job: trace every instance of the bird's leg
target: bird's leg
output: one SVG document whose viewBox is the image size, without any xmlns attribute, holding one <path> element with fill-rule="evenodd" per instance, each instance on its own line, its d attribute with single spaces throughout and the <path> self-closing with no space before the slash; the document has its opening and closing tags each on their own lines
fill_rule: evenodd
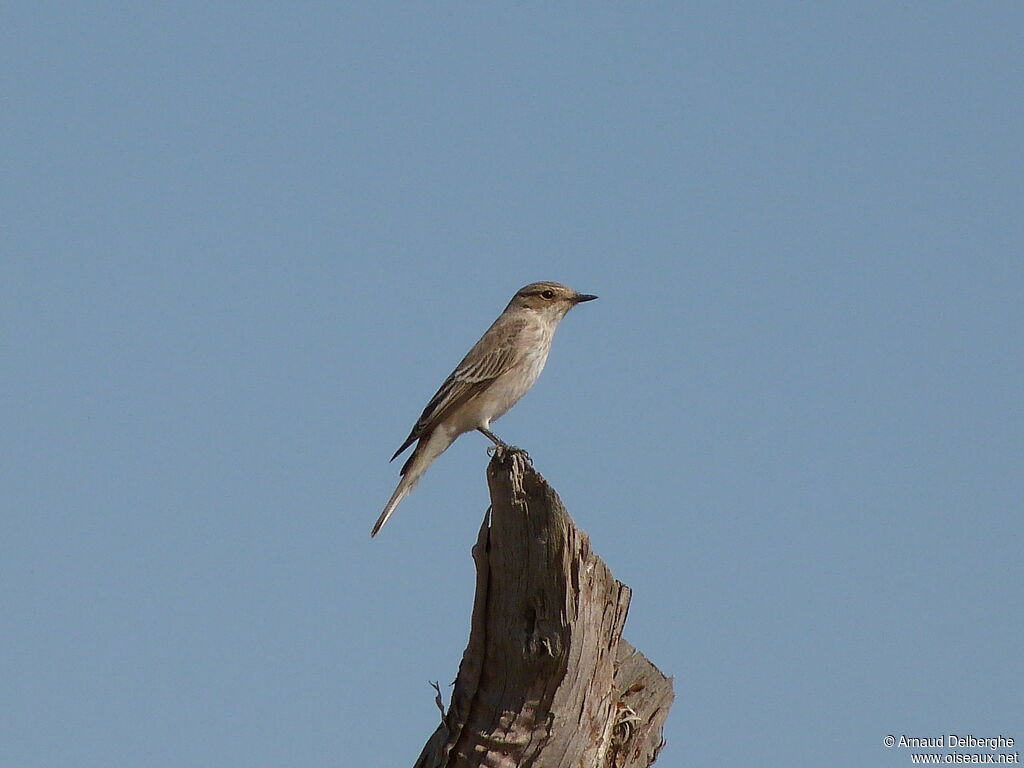
<svg viewBox="0 0 1024 768">
<path fill-rule="evenodd" d="M 490 430 L 483 427 L 478 427 L 477 430 L 483 434 L 495 444 L 487 450 L 489 454 L 496 455 L 500 458 L 503 453 L 518 453 L 522 454 L 528 463 L 532 464 L 529 454 L 523 449 L 507 444 L 499 438 Z"/>
<path fill-rule="evenodd" d="M 508 448 L 509 446 L 488 429 L 483 427 L 477 427 L 478 431 L 484 435 L 494 443 L 495 447 L 502 448 Z"/>
</svg>

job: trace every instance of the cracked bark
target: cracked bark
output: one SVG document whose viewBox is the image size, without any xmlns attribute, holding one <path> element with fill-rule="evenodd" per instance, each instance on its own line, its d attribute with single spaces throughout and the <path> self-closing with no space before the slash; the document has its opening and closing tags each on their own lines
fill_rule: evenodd
<svg viewBox="0 0 1024 768">
<path fill-rule="evenodd" d="M 415 764 L 415 768 L 641 768 L 653 764 L 662 745 L 662 727 L 673 699 L 672 682 L 621 637 L 631 593 L 591 550 L 588 536 L 576 528 L 557 495 L 520 451 L 496 452 L 486 470 L 492 505 L 482 524 L 473 553 L 477 574 L 469 643 L 462 659 L 449 708 Z"/>
</svg>

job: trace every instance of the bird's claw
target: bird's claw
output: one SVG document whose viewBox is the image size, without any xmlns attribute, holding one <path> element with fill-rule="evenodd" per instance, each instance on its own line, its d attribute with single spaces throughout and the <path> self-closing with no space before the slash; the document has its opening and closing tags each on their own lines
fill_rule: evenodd
<svg viewBox="0 0 1024 768">
<path fill-rule="evenodd" d="M 532 466 L 532 459 L 527 451 L 514 445 L 503 444 L 501 445 L 495 445 L 486 449 L 489 456 L 493 456 L 499 460 L 503 460 L 507 456 L 517 454 L 521 455 L 530 466 Z"/>
</svg>

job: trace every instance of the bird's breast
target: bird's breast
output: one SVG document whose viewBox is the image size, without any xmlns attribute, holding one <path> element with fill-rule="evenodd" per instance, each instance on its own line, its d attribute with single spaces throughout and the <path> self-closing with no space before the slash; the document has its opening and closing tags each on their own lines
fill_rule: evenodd
<svg viewBox="0 0 1024 768">
<path fill-rule="evenodd" d="M 490 417 L 494 419 L 503 414 L 508 410 L 532 388 L 544 368 L 549 353 L 551 340 L 549 335 L 538 329 L 524 338 L 521 357 L 515 366 L 496 380 L 493 388 L 494 396 L 492 404 L 494 415 Z"/>
</svg>

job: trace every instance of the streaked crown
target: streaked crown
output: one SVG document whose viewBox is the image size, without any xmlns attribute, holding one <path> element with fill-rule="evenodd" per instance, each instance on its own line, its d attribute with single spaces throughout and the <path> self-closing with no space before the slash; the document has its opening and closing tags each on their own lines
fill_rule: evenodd
<svg viewBox="0 0 1024 768">
<path fill-rule="evenodd" d="M 548 281 L 542 281 L 529 284 L 520 289 L 510 301 L 509 306 L 563 315 L 576 304 L 596 299 L 594 295 L 580 293 L 560 283 Z"/>
</svg>

